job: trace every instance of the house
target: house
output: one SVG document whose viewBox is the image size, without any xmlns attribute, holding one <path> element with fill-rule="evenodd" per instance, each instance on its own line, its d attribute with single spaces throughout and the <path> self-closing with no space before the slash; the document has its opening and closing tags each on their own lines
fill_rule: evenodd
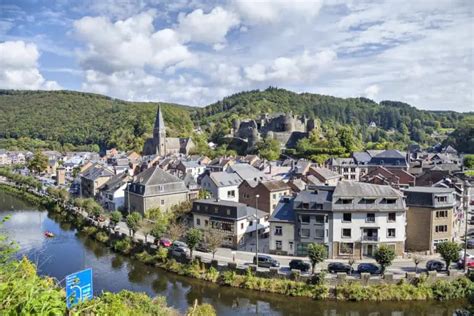
<svg viewBox="0 0 474 316">
<path fill-rule="evenodd" d="M 357 258 L 372 257 L 378 246 L 386 245 L 392 248 L 397 256 L 402 256 L 405 248 L 405 242 L 406 206 L 401 192 L 387 185 L 378 185 L 348 181 L 341 181 L 336 187 L 332 196 L 332 235 L 330 239 L 332 243 L 331 250 L 332 258 L 346 258 L 352 256 Z"/>
<path fill-rule="evenodd" d="M 12 161 L 7 152 L 5 149 L 0 149 L 0 166 L 10 165 L 12 162 Z"/>
<path fill-rule="evenodd" d="M 248 164 L 242 163 L 238 163 L 231 165 L 227 170 L 227 172 L 232 172 L 236 174 L 240 177 L 242 181 L 246 180 L 255 181 L 262 181 L 268 179 L 268 177 L 263 172 Z"/>
<path fill-rule="evenodd" d="M 295 255 L 295 214 L 293 204 L 294 201 L 292 197 L 288 196 L 283 196 L 269 220 L 270 231 L 269 232 L 269 249 L 270 253 L 280 255 Z"/>
<path fill-rule="evenodd" d="M 81 182 L 81 193 L 83 197 L 87 198 L 91 198 L 95 197 L 98 192 L 98 188 L 106 182 L 112 177 L 114 176 L 114 172 L 103 165 L 96 163 L 83 172 L 80 176 Z"/>
<path fill-rule="evenodd" d="M 99 188 L 99 194 L 101 202 L 105 209 L 109 211 L 115 211 L 123 208 L 125 203 L 125 189 L 128 183 L 131 178 L 127 173 L 122 173 L 113 176 Z"/>
<path fill-rule="evenodd" d="M 245 243 L 246 239 L 255 236 L 256 229 L 260 235 L 267 231 L 269 226 L 268 219 L 269 215 L 267 213 L 241 203 L 230 201 L 208 199 L 206 200 L 197 200 L 193 202 L 192 212 L 193 218 L 193 227 L 208 231 L 216 232 L 222 235 L 223 239 L 222 246 L 229 247 L 236 249 Z"/>
<path fill-rule="evenodd" d="M 282 196 L 289 195 L 291 190 L 287 184 L 280 180 L 260 181 L 256 182 L 252 180 L 244 180 L 239 187 L 239 202 L 251 206 L 256 207 L 260 210 L 272 214 Z M 257 202 L 257 195 L 259 196 Z"/>
<path fill-rule="evenodd" d="M 219 200 L 224 200 L 238 202 L 239 197 L 239 193 L 238 188 L 242 180 L 236 173 L 222 172 L 214 172 L 205 175 L 201 180 L 201 188 L 209 192 L 214 199 Z"/>
<path fill-rule="evenodd" d="M 332 171 L 337 173 L 341 175 L 344 180 L 348 180 L 359 181 L 361 176 L 367 173 L 368 167 L 364 164 L 360 164 L 356 162 L 354 158 L 330 158 L 326 163 L 326 167 Z"/>
<path fill-rule="evenodd" d="M 363 152 L 354 152 L 351 157 L 354 158 L 356 164 L 362 165 L 375 166 L 390 166 L 394 167 L 407 169 L 408 167 L 407 154 L 393 149 L 387 150 L 367 150 Z"/>
<path fill-rule="evenodd" d="M 415 186 L 404 190 L 406 201 L 408 207 L 407 216 L 407 249 L 410 251 L 425 251 L 431 254 L 435 252 L 437 244 L 444 241 L 452 241 L 454 237 L 454 209 L 455 205 L 454 190 L 451 188 L 429 187 L 421 187 Z"/>
<path fill-rule="evenodd" d="M 168 173 L 157 166 L 153 166 L 138 174 L 128 186 L 125 190 L 125 205 L 130 207 L 131 212 L 136 211 L 144 215 L 147 210 L 154 208 L 159 208 L 164 211 L 168 210 L 172 206 L 184 202 L 188 200 L 188 190 L 184 182 L 179 178 Z"/>
<path fill-rule="evenodd" d="M 317 167 L 310 167 L 308 171 L 308 175 L 311 175 L 317 178 L 319 182 L 323 184 L 324 185 L 335 186 L 341 180 L 342 176 L 338 173 L 334 172 L 327 168 Z"/>
<path fill-rule="evenodd" d="M 389 186 L 376 185 L 349 181 L 341 181 L 335 186 L 310 186 L 292 198 L 286 197 L 282 198 L 270 219 L 270 252 L 302 256 L 307 256 L 307 248 L 310 243 L 317 243 L 326 245 L 330 259 L 346 259 L 351 257 L 360 259 L 373 256 L 376 249 L 381 245 L 386 245 L 393 248 L 397 256 L 401 256 L 404 252 L 405 238 L 406 209 L 402 193 Z"/>
<path fill-rule="evenodd" d="M 196 179 L 200 175 L 205 171 L 206 167 L 206 166 L 199 164 L 198 161 L 188 161 L 180 160 L 176 167 L 176 175 L 181 178 L 184 178 L 185 175 L 189 174 Z"/>
<path fill-rule="evenodd" d="M 232 158 L 219 157 L 212 160 L 207 164 L 207 169 L 211 172 L 219 172 L 226 171 L 229 167 L 235 163 L 235 160 Z"/>
<path fill-rule="evenodd" d="M 391 168 L 389 167 L 379 166 L 372 169 L 366 174 L 361 177 L 360 181 L 368 183 L 384 185 L 389 185 L 397 189 L 405 187 L 414 186 L 415 184 L 415 176 L 402 169 L 398 168 Z"/>
</svg>

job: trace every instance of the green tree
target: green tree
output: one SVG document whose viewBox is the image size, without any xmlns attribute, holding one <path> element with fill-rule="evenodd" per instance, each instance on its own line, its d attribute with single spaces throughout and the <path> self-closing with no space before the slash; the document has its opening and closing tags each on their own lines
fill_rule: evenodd
<svg viewBox="0 0 474 316">
<path fill-rule="evenodd" d="M 48 160 L 47 156 L 43 154 L 40 150 L 36 150 L 32 158 L 28 161 L 27 166 L 27 167 L 31 172 L 36 174 L 45 171 L 48 166 Z"/>
<path fill-rule="evenodd" d="M 90 215 L 97 219 L 103 212 L 103 208 L 98 204 L 96 202 L 91 209 Z"/>
<path fill-rule="evenodd" d="M 160 221 L 161 222 L 156 222 L 153 226 L 150 232 L 150 235 L 154 237 L 156 244 L 159 240 L 159 239 L 163 237 L 166 232 L 168 227 L 166 222 Z"/>
<path fill-rule="evenodd" d="M 126 217 L 126 224 L 132 236 L 135 236 L 135 233 L 139 230 L 141 223 L 142 218 L 141 214 L 137 212 L 134 212 L 132 213 Z"/>
<path fill-rule="evenodd" d="M 114 211 L 110 213 L 110 223 L 114 226 L 115 226 L 121 221 L 122 217 L 122 213 L 118 211 Z"/>
<path fill-rule="evenodd" d="M 308 256 L 311 262 L 312 270 L 312 274 L 314 274 L 315 268 L 317 264 L 322 262 L 327 258 L 328 254 L 326 247 L 323 244 L 311 243 L 307 245 Z"/>
<path fill-rule="evenodd" d="M 190 250 L 191 259 L 193 256 L 193 252 L 196 246 L 201 242 L 203 238 L 202 231 L 196 228 L 193 228 L 187 231 L 185 238 L 186 242 Z"/>
<path fill-rule="evenodd" d="M 256 147 L 258 155 L 263 159 L 271 161 L 277 160 L 279 158 L 280 154 L 280 144 L 277 140 L 266 137 L 262 142 L 257 143 Z"/>
<path fill-rule="evenodd" d="M 465 155 L 464 158 L 464 166 L 469 169 L 474 169 L 474 154 L 469 154 L 471 155 Z"/>
<path fill-rule="evenodd" d="M 394 250 L 385 245 L 380 245 L 377 249 L 374 254 L 374 258 L 376 261 L 381 267 L 381 272 L 384 273 L 386 268 L 387 267 L 391 265 L 396 256 Z"/>
<path fill-rule="evenodd" d="M 459 252 L 461 248 L 457 243 L 450 241 L 445 241 L 447 242 L 442 242 L 436 245 L 436 251 L 439 253 L 446 263 L 446 269 L 448 270 L 452 262 L 455 262 L 459 260 L 460 256 Z"/>
<path fill-rule="evenodd" d="M 207 230 L 204 235 L 204 239 L 207 247 L 212 254 L 213 256 L 212 258 L 214 259 L 216 253 L 218 248 L 221 246 L 224 240 L 224 236 L 214 230 Z"/>
</svg>

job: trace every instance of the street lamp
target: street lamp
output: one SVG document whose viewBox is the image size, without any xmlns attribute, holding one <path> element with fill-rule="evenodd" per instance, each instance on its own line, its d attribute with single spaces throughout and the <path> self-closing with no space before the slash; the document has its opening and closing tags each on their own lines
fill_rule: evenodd
<svg viewBox="0 0 474 316">
<path fill-rule="evenodd" d="M 255 215 L 256 221 L 256 258 L 257 268 L 258 266 L 258 236 L 259 238 L 258 225 L 259 221 L 258 216 L 258 202 L 259 194 L 255 195 L 256 199 Z"/>
</svg>

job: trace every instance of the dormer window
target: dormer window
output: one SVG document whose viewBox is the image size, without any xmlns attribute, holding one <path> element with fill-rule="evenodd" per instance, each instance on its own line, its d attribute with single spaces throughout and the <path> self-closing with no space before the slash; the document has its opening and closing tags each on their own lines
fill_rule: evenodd
<svg viewBox="0 0 474 316">
<path fill-rule="evenodd" d="M 396 204 L 397 200 L 397 198 L 384 198 L 383 200 L 382 198 L 381 204 Z"/>
<path fill-rule="evenodd" d="M 448 197 L 446 196 L 436 196 L 435 198 L 438 203 L 446 203 L 448 201 Z"/>
<path fill-rule="evenodd" d="M 353 199 L 351 198 L 340 198 L 337 202 L 337 204 L 352 204 Z"/>
<path fill-rule="evenodd" d="M 375 198 L 362 198 L 361 200 L 360 198 L 359 204 L 374 204 L 376 200 Z"/>
</svg>

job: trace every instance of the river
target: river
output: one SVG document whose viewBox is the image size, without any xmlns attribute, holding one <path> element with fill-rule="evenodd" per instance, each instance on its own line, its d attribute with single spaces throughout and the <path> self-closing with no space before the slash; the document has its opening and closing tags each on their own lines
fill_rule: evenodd
<svg viewBox="0 0 474 316">
<path fill-rule="evenodd" d="M 93 269 L 94 277 L 94 293 L 99 294 L 103 291 L 119 291 L 123 289 L 144 292 L 151 296 L 165 296 L 169 305 L 183 312 L 196 300 L 212 304 L 219 315 L 327 315 L 333 316 L 344 315 L 359 316 L 368 315 L 373 316 L 380 315 L 401 316 L 414 315 L 458 315 L 455 311 L 466 306 L 464 302 L 385 302 L 381 303 L 365 302 L 357 303 L 351 302 L 315 301 L 305 298 L 286 297 L 279 295 L 218 286 L 204 281 L 183 277 L 154 268 L 115 253 L 97 242 L 86 237 L 77 235 L 75 230 L 68 223 L 59 223 L 50 217 L 46 211 L 41 211 L 36 207 L 4 192 L 0 191 L 0 217 L 11 216 L 2 229 L 20 246 L 19 255 L 25 255 L 38 265 L 38 273 L 63 280 L 66 275 L 89 267 Z M 42 233 L 47 230 L 52 231 L 57 237 L 48 239 Z"/>
</svg>

